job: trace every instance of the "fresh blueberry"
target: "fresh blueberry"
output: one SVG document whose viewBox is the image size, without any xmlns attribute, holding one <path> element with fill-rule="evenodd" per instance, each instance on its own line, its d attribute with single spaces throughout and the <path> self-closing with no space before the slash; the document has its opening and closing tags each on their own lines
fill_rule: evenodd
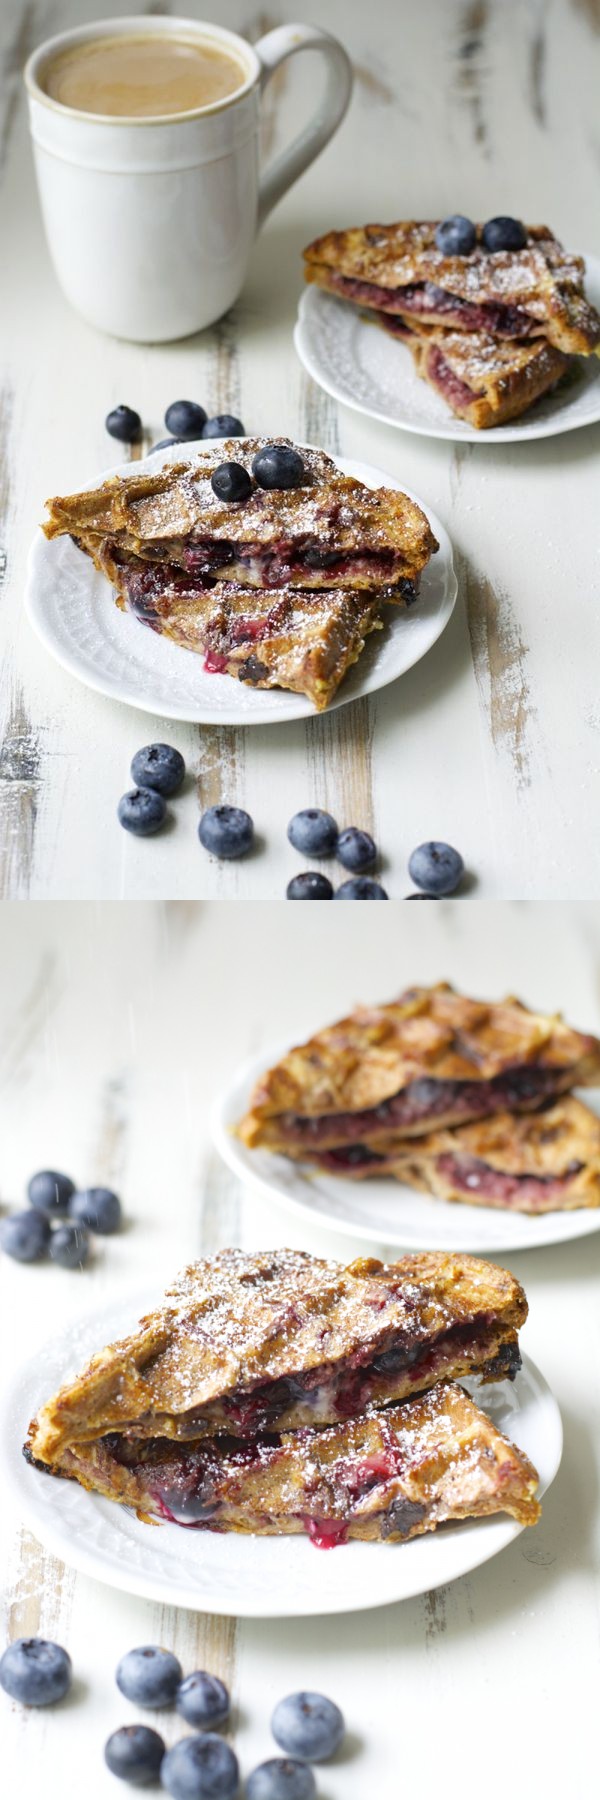
<svg viewBox="0 0 600 1800">
<path fill-rule="evenodd" d="M 166 805 L 161 795 L 152 789 L 146 788 L 140 790 L 134 789 L 123 795 L 118 803 L 117 816 L 123 828 L 134 835 L 145 836 L 156 832 L 163 824 L 166 814 Z"/>
<path fill-rule="evenodd" d="M 120 1728 L 111 1734 L 105 1745 L 104 1754 L 106 1764 L 111 1773 L 132 1785 L 139 1787 L 156 1782 L 165 1753 L 165 1744 L 160 1734 L 145 1725 L 135 1724 Z"/>
<path fill-rule="evenodd" d="M 177 440 L 191 441 L 198 440 L 202 437 L 207 416 L 204 408 L 200 405 L 191 401 L 179 400 L 169 405 L 164 416 L 164 421 L 168 431 Z"/>
<path fill-rule="evenodd" d="M 435 233 L 435 242 L 437 247 L 445 256 L 458 255 L 470 255 L 475 247 L 476 239 L 476 231 L 473 222 L 463 215 L 451 215 L 438 224 Z"/>
<path fill-rule="evenodd" d="M 116 1669 L 116 1683 L 122 1694 L 135 1704 L 145 1708 L 169 1707 L 173 1704 L 177 1690 L 182 1680 L 183 1674 L 179 1661 L 172 1653 L 158 1646 L 143 1646 L 131 1650 L 122 1657 Z"/>
<path fill-rule="evenodd" d="M 404 896 L 405 900 L 416 901 L 414 900 L 425 901 L 435 901 L 438 897 L 436 895 L 416 892 L 414 892 Z"/>
<path fill-rule="evenodd" d="M 343 1715 L 337 1705 L 326 1697 L 314 1692 L 301 1691 L 286 1697 L 278 1703 L 272 1716 L 271 1727 L 275 1740 L 288 1755 L 301 1757 L 309 1762 L 320 1762 L 332 1757 L 341 1743 L 345 1728 Z"/>
<path fill-rule="evenodd" d="M 248 471 L 241 465 L 232 461 L 220 464 L 211 477 L 211 486 L 216 496 L 221 500 L 227 502 L 239 502 L 247 500 L 252 491 L 252 482 Z"/>
<path fill-rule="evenodd" d="M 105 425 L 107 432 L 114 438 L 125 443 L 132 443 L 138 440 L 141 434 L 142 422 L 139 413 L 126 405 L 120 404 L 107 415 Z"/>
<path fill-rule="evenodd" d="M 288 884 L 285 897 L 289 900 L 330 900 L 334 897 L 332 884 L 327 877 L 316 871 L 304 871 L 292 878 Z"/>
<path fill-rule="evenodd" d="M 32 1175 L 27 1187 L 27 1194 L 31 1205 L 50 1216 L 62 1216 L 67 1210 L 70 1199 L 75 1190 L 75 1184 L 68 1176 L 52 1170 L 45 1170 Z"/>
<path fill-rule="evenodd" d="M 0 1220 L 0 1248 L 13 1259 L 27 1263 L 37 1261 L 46 1255 L 51 1233 L 50 1223 L 46 1214 L 33 1208 L 13 1214 Z"/>
<path fill-rule="evenodd" d="M 94 1187 L 75 1192 L 69 1206 L 70 1217 L 79 1226 L 83 1226 L 100 1235 L 109 1235 L 119 1230 L 122 1220 L 122 1210 L 120 1200 L 114 1191 L 101 1187 Z"/>
<path fill-rule="evenodd" d="M 225 413 L 207 419 L 202 432 L 203 439 L 237 437 L 242 437 L 246 435 L 245 428 L 240 419 L 233 415 Z"/>
<path fill-rule="evenodd" d="M 377 857 L 377 848 L 370 834 L 358 828 L 350 827 L 340 834 L 337 844 L 337 857 L 344 867 L 356 872 L 365 870 L 373 866 Z"/>
<path fill-rule="evenodd" d="M 239 1766 L 235 1754 L 221 1737 L 212 1733 L 205 1733 L 200 1736 L 182 1738 L 165 1756 L 161 1769 L 161 1784 L 175 1800 L 228 1800 L 239 1791 Z"/>
<path fill-rule="evenodd" d="M 274 443 L 264 447 L 253 457 L 252 470 L 258 484 L 265 489 L 293 489 L 302 483 L 304 475 L 304 463 L 298 451 L 291 446 Z"/>
<path fill-rule="evenodd" d="M 89 1258 L 90 1250 L 90 1236 L 84 1225 L 67 1223 L 61 1224 L 52 1232 L 49 1247 L 50 1259 L 66 1269 L 82 1268 Z"/>
<path fill-rule="evenodd" d="M 181 786 L 185 773 L 185 762 L 180 752 L 172 746 L 162 743 L 156 743 L 144 747 L 137 751 L 132 760 L 130 774 L 137 788 L 154 790 L 164 797 L 172 796 Z"/>
<path fill-rule="evenodd" d="M 70 1688 L 72 1676 L 71 1660 L 67 1652 L 58 1644 L 37 1637 L 16 1639 L 6 1650 L 0 1660 L 0 1687 L 14 1699 L 27 1706 L 43 1706 L 53 1704 L 63 1698 Z"/>
<path fill-rule="evenodd" d="M 498 216 L 489 220 L 484 226 L 482 232 L 482 243 L 489 252 L 508 251 L 519 251 L 524 248 L 527 242 L 527 235 L 524 225 L 518 220 L 509 216 Z"/>
<path fill-rule="evenodd" d="M 212 1728 L 224 1722 L 228 1716 L 230 1708 L 230 1698 L 227 1688 L 221 1680 L 203 1671 L 196 1671 L 186 1677 L 177 1691 L 176 1702 L 176 1709 L 190 1725 L 198 1729 Z"/>
<path fill-rule="evenodd" d="M 274 1758 L 259 1765 L 248 1778 L 245 1791 L 248 1800 L 312 1800 L 316 1793 L 315 1779 L 312 1770 L 306 1762 L 290 1758 Z"/>
<path fill-rule="evenodd" d="M 464 871 L 463 859 L 455 849 L 443 842 L 431 841 L 418 846 L 411 854 L 408 865 L 410 875 L 416 885 L 432 896 L 439 897 L 452 893 L 456 889 Z"/>
<path fill-rule="evenodd" d="M 159 441 L 152 445 L 149 454 L 153 454 L 158 451 L 171 446 L 180 442 L 181 440 L 175 437 L 169 437 Z"/>
<path fill-rule="evenodd" d="M 356 900 L 360 901 L 381 900 L 387 900 L 389 896 L 381 884 L 367 876 L 355 876 L 343 882 L 336 892 L 334 898 L 338 900 Z"/>
<path fill-rule="evenodd" d="M 318 858 L 331 856 L 335 853 L 338 842 L 338 827 L 332 816 L 325 811 L 315 808 L 307 808 L 295 814 L 290 821 L 287 830 L 288 841 L 302 854 Z"/>
<path fill-rule="evenodd" d="M 209 808 L 203 813 L 198 826 L 198 835 L 201 843 L 205 849 L 221 859 L 235 859 L 247 853 L 252 844 L 254 832 L 253 822 L 249 814 L 242 809 L 226 805 L 217 805 Z"/>
</svg>

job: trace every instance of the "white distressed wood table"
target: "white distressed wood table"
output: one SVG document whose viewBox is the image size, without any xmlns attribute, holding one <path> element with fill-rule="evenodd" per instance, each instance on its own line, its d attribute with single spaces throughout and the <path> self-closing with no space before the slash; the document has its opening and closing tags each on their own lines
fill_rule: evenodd
<svg viewBox="0 0 600 1800">
<path fill-rule="evenodd" d="M 249 1248 L 288 1242 L 346 1258 L 369 1248 L 302 1225 L 243 1191 L 211 1152 L 207 1122 L 211 1099 L 241 1060 L 294 1029 L 312 1028 L 359 998 L 381 998 L 410 981 L 447 977 L 475 994 L 514 991 L 541 1008 L 562 1006 L 576 1023 L 600 1029 L 600 935 L 594 906 L 460 906 L 414 908 L 400 934 L 392 908 L 368 935 L 361 914 L 305 916 L 273 906 L 5 907 L 0 956 L 0 1190 L 3 1205 L 19 1203 L 27 1176 L 38 1166 L 66 1167 L 80 1181 L 113 1183 L 123 1195 L 128 1230 L 100 1244 L 96 1261 L 82 1275 L 0 1261 L 0 1366 L 6 1374 L 84 1310 L 108 1308 L 132 1291 L 163 1284 L 187 1260 L 236 1240 Z M 205 1665 L 232 1684 L 235 1740 L 244 1771 L 271 1753 L 268 1722 L 275 1699 L 303 1685 L 323 1689 L 343 1705 L 350 1734 L 347 1756 L 319 1771 L 319 1800 L 395 1800 L 406 1793 L 466 1800 L 483 1788 L 488 1800 L 505 1800 L 507 1787 L 553 1800 L 590 1800 L 596 1756 L 600 1597 L 597 1493 L 599 1477 L 600 1237 L 506 1259 L 525 1284 L 531 1307 L 523 1343 L 555 1389 L 565 1424 L 565 1459 L 536 1528 L 521 1535 L 501 1556 L 445 1589 L 378 1611 L 319 1620 L 242 1622 L 209 1618 L 129 1598 L 64 1567 L 5 1511 L 0 1546 L 3 1638 L 39 1632 L 67 1644 L 78 1678 L 69 1704 L 39 1714 L 25 1712 L 0 1693 L 3 1786 L 5 1794 L 59 1800 L 83 1790 L 89 1800 L 110 1800 L 117 1790 L 101 1759 L 106 1736 L 134 1713 L 114 1687 L 115 1664 L 126 1648 L 149 1641 L 174 1647 L 188 1670 Z M 182 1725 L 170 1713 L 156 1720 L 170 1743 Z"/>
<path fill-rule="evenodd" d="M 453 445 L 410 436 L 359 417 L 328 399 L 304 374 L 291 344 L 305 242 L 324 229 L 378 217 L 429 216 L 459 209 L 481 218 L 502 210 L 544 219 L 574 247 L 599 250 L 597 102 L 600 73 L 600 12 L 596 0 L 377 0 L 281 1 L 264 11 L 237 0 L 187 6 L 256 38 L 281 20 L 316 17 L 345 40 L 357 67 L 352 110 L 334 142 L 275 212 L 255 248 L 247 286 L 235 310 L 211 332 L 167 347 L 137 347 L 98 336 L 69 310 L 51 272 L 37 204 L 19 71 L 28 50 L 53 30 L 115 11 L 114 0 L 4 0 L 1 226 L 3 253 L 2 340 L 5 578 L 1 611 L 0 897 L 281 898 L 296 863 L 284 839 L 290 813 L 305 804 L 325 804 L 341 821 L 373 829 L 386 854 L 385 879 L 393 897 L 407 892 L 407 854 L 422 839 L 439 835 L 458 845 L 475 877 L 473 897 L 553 897 L 600 892 L 600 834 L 591 828 L 599 797 L 597 494 L 599 427 L 523 446 Z M 25 558 L 46 494 L 70 490 L 117 459 L 102 422 L 109 407 L 124 400 L 142 412 L 148 445 L 163 435 L 163 409 L 180 394 L 240 413 L 251 432 L 294 435 L 382 466 L 430 501 L 448 526 L 456 547 L 461 597 L 450 627 L 425 661 L 379 696 L 306 723 L 258 729 L 175 727 L 91 694 L 55 665 L 34 638 L 22 612 Z M 114 820 L 135 747 L 165 735 L 184 751 L 193 779 L 178 806 L 176 830 L 143 844 L 127 839 Z M 264 842 L 261 854 L 233 866 L 213 864 L 197 846 L 197 809 L 220 800 L 248 807 Z M 300 59 L 269 88 L 263 130 L 265 157 L 286 140 L 306 110 L 314 71 Z"/>
</svg>

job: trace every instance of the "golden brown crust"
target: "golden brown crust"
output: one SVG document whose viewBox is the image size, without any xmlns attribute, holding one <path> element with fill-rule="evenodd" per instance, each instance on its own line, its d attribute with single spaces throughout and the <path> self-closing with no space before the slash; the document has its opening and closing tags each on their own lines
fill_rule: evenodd
<svg viewBox="0 0 600 1800">
<path fill-rule="evenodd" d="M 408 328 L 405 321 L 400 335 L 394 319 L 384 313 L 372 313 L 372 318 L 390 335 L 399 339 L 411 352 L 418 375 L 440 394 L 453 413 L 477 429 L 499 426 L 521 416 L 562 378 L 570 366 L 570 359 L 543 339 L 522 342 L 496 338 L 485 332 L 462 332 L 423 327 Z"/>
<path fill-rule="evenodd" d="M 135 1446 L 107 1440 L 91 1445 L 79 1445 L 65 1456 L 62 1469 L 89 1488 L 135 1508 L 143 1519 L 163 1518 L 211 1529 L 266 1535 L 306 1532 L 320 1545 L 355 1539 L 400 1542 L 450 1521 L 507 1511 L 523 1525 L 534 1524 L 541 1510 L 535 1496 L 538 1476 L 526 1457 L 501 1434 L 461 1388 L 446 1383 L 399 1406 L 318 1431 L 308 1430 L 260 1442 L 242 1453 L 227 1439 L 199 1441 L 182 1451 L 165 1441 Z"/>
<path fill-rule="evenodd" d="M 447 1379 L 478 1371 L 488 1380 L 498 1357 L 503 1368 L 510 1367 L 519 1328 L 528 1312 L 522 1288 L 508 1272 L 474 1258 L 430 1253 L 407 1256 L 388 1266 L 370 1258 L 345 1267 L 290 1250 L 250 1254 L 231 1249 L 190 1267 L 167 1292 L 163 1306 L 142 1321 L 137 1332 L 102 1351 L 76 1379 L 66 1384 L 40 1411 L 30 1428 L 29 1451 L 39 1461 L 60 1467 L 67 1450 L 116 1430 L 128 1437 L 196 1437 L 220 1430 L 247 1437 L 267 1428 L 281 1430 L 335 1421 L 343 1411 L 349 1415 Z M 392 1366 L 375 1363 L 391 1349 L 401 1349 Z"/>
<path fill-rule="evenodd" d="M 293 1145 L 293 1120 L 324 1119 L 327 1128 L 319 1134 L 319 1146 L 340 1144 L 339 1115 L 376 1111 L 416 1081 L 466 1083 L 471 1087 L 497 1079 L 514 1069 L 554 1072 L 559 1091 L 600 1081 L 600 1041 L 568 1027 L 560 1017 L 534 1013 L 514 998 L 492 1003 L 470 1000 L 442 982 L 433 988 L 412 988 L 391 1004 L 361 1008 L 294 1049 L 260 1079 L 238 1131 L 245 1144 L 286 1150 Z M 360 1142 L 374 1142 L 393 1128 L 384 1111 L 361 1129 Z M 464 1122 L 469 1115 L 451 1106 L 434 1121 L 441 1126 Z M 403 1135 L 423 1134 L 433 1123 L 426 1115 L 402 1126 Z M 310 1147 L 310 1135 L 297 1133 L 297 1143 Z M 543 1094 L 522 1103 L 539 1105 Z"/>
<path fill-rule="evenodd" d="M 48 500 L 49 517 L 42 527 L 48 537 L 67 532 L 96 560 L 107 537 L 119 554 L 186 567 L 193 550 L 200 575 L 204 572 L 204 546 L 210 545 L 210 579 L 240 582 L 245 587 L 363 588 L 390 587 L 403 580 L 416 580 L 438 546 L 423 511 L 398 489 L 372 488 L 342 473 L 324 452 L 301 446 L 305 480 L 298 488 L 267 492 L 256 485 L 247 501 L 225 504 L 213 493 L 210 476 L 221 462 L 233 459 L 250 471 L 253 458 L 268 440 L 231 440 L 194 460 L 169 464 L 154 473 L 113 478 L 96 489 Z M 341 566 L 295 561 L 314 546 L 336 554 Z M 265 576 L 265 556 L 270 562 L 270 574 Z M 223 559 L 219 563 L 218 548 L 223 544 Z"/>
<path fill-rule="evenodd" d="M 481 225 L 477 226 L 478 243 L 470 256 L 445 256 L 435 245 L 436 221 L 402 221 L 388 225 L 373 224 L 342 231 L 333 231 L 314 241 L 305 251 L 306 279 L 337 292 L 336 278 L 379 290 L 379 298 L 348 294 L 359 303 L 385 307 L 387 298 L 391 311 L 402 310 L 400 289 L 428 282 L 434 291 L 429 309 L 422 312 L 423 322 L 444 326 L 444 317 L 435 306 L 435 289 L 477 308 L 489 305 L 520 309 L 533 321 L 533 329 L 564 353 L 590 353 L 600 341 L 600 317 L 583 293 L 585 265 L 581 257 L 565 251 L 546 226 L 527 226 L 528 240 L 523 251 L 488 253 L 481 242 Z"/>
</svg>

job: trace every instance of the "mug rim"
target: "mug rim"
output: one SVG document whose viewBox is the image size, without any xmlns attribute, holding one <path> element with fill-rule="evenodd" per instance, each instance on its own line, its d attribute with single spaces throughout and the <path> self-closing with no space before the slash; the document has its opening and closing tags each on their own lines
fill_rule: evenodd
<svg viewBox="0 0 600 1800">
<path fill-rule="evenodd" d="M 45 40 L 30 54 L 23 71 L 23 80 L 30 98 L 45 105 L 58 117 L 96 124 L 117 127 L 171 126 L 213 116 L 236 104 L 250 92 L 260 79 L 260 62 L 253 45 L 236 33 L 211 21 L 195 20 L 167 14 L 147 17 L 136 15 L 97 21 L 68 29 Z M 38 78 L 39 66 L 55 53 L 88 40 L 120 36 L 182 36 L 184 32 L 188 38 L 199 37 L 241 47 L 248 70 L 247 79 L 229 95 L 203 106 L 177 113 L 144 115 L 103 114 L 75 108 L 56 100 L 46 93 Z"/>
</svg>

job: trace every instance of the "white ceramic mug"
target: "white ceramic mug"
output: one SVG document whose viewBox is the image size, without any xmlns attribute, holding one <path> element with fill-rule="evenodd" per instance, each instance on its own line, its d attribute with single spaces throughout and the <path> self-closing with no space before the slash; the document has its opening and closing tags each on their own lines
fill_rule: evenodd
<svg viewBox="0 0 600 1800">
<path fill-rule="evenodd" d="M 316 27 L 290 23 L 270 32 L 254 47 L 235 34 L 214 24 L 178 18 L 138 16 L 93 23 L 46 40 L 30 58 L 25 70 L 35 160 L 46 233 L 56 273 L 68 300 L 85 319 L 104 332 L 142 342 L 162 341 L 191 334 L 214 322 L 234 303 L 242 287 L 254 238 L 265 216 L 329 141 L 344 115 L 352 88 L 351 64 L 340 42 Z M 56 102 L 43 91 L 43 70 L 57 53 L 101 36 L 141 34 L 197 38 L 233 54 L 241 66 L 242 84 L 231 96 L 192 113 L 160 119 L 108 117 L 78 111 Z M 321 52 L 328 75 L 324 97 L 307 126 L 258 179 L 260 99 L 268 79 L 287 57 L 308 49 Z"/>
</svg>

